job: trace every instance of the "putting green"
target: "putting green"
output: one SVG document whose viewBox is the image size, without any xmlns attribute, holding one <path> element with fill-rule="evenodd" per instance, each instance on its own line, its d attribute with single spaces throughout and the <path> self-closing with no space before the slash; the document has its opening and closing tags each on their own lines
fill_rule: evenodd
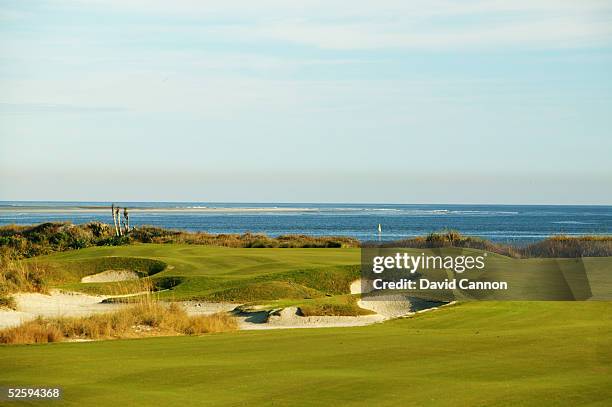
<svg viewBox="0 0 612 407">
<path fill-rule="evenodd" d="M 573 405 L 607 406 L 612 398 L 612 302 L 473 302 L 437 310 L 411 318 L 360 328 L 306 329 L 228 333 L 195 337 L 182 337 L 26 346 L 0 346 L 0 386 L 61 386 L 64 391 L 64 405 L 78 406 L 197 405 L 276 405 L 280 406 L 339 405 L 457 406 L 478 405 L 512 406 Z"/>
<path fill-rule="evenodd" d="M 161 299 L 180 300 L 203 300 L 245 302 L 263 300 L 315 298 L 348 293 L 350 282 L 359 277 L 359 249 L 236 249 L 232 248 L 166 244 L 141 244 L 118 247 L 97 247 L 33 258 L 29 261 L 48 266 L 52 270 L 50 284 L 64 289 L 107 294 L 122 294 L 127 290 L 140 291 L 137 285 L 126 283 L 80 283 L 81 277 L 111 269 L 130 269 L 152 275 L 152 281 L 161 290 L 171 288 L 160 293 Z M 151 272 L 145 268 L 164 263 L 166 269 Z"/>
<path fill-rule="evenodd" d="M 122 294 L 143 290 L 138 284 L 120 283 L 80 283 L 82 277 L 112 269 L 130 269 L 150 276 L 162 299 L 175 300 L 194 300 L 227 301 L 239 303 L 288 299 L 299 300 L 331 297 L 348 294 L 350 282 L 359 278 L 360 249 L 278 249 L 230 248 L 190 245 L 160 244 L 138 244 L 118 247 L 98 247 L 72 251 L 34 258 L 29 261 L 48 265 L 52 272 L 51 284 L 65 289 L 104 294 Z M 562 265 L 576 263 L 577 259 L 515 259 L 489 253 L 487 264 L 506 276 L 510 282 L 517 269 L 534 278 L 543 275 L 542 270 L 557 269 Z M 585 269 L 591 282 L 593 295 L 600 299 L 612 300 L 612 285 L 609 272 L 612 268 L 612 257 L 580 259 L 579 265 Z M 472 249 L 457 249 L 457 253 L 471 253 L 477 255 L 483 252 Z M 412 249 L 418 254 L 424 252 L 429 253 L 431 249 Z M 445 249 L 449 252 L 456 249 Z"/>
</svg>

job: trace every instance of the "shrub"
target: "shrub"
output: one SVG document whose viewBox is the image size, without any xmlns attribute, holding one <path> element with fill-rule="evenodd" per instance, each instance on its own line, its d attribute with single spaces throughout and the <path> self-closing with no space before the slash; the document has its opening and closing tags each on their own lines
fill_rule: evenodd
<svg viewBox="0 0 612 407">
<path fill-rule="evenodd" d="M 526 246 L 520 251 L 527 257 L 569 257 L 573 258 L 580 257 L 593 257 L 612 256 L 612 236 L 587 236 L 578 238 L 563 236 L 552 237 Z"/>
<path fill-rule="evenodd" d="M 398 247 L 415 248 L 433 248 L 452 247 L 477 249 L 512 257 L 521 257 L 517 248 L 507 245 L 493 243 L 481 238 L 469 236 L 462 236 L 458 231 L 449 230 L 447 231 L 432 233 L 424 237 L 418 237 L 391 242 L 385 242 L 381 244 L 367 244 L 364 246 Z"/>
<path fill-rule="evenodd" d="M 130 243 L 130 238 L 126 236 L 111 236 L 98 240 L 96 243 L 97 246 L 117 246 L 126 245 Z"/>
<path fill-rule="evenodd" d="M 0 247 L 10 247 L 21 257 L 31 257 L 58 251 L 63 251 L 83 248 L 91 246 L 113 246 L 126 245 L 132 243 L 176 243 L 251 248 L 270 248 L 274 247 L 289 248 L 318 248 L 359 247 L 359 242 L 355 239 L 344 237 L 314 237 L 302 235 L 285 235 L 274 238 L 261 234 L 211 234 L 200 232 L 188 232 L 172 230 L 149 226 L 144 226 L 133 229 L 125 236 L 115 236 L 111 226 L 98 222 L 93 222 L 82 225 L 74 225 L 70 223 L 48 222 L 32 226 L 22 226 L 10 225 L 0 227 Z"/>
<path fill-rule="evenodd" d="M 432 233 L 426 236 L 379 244 L 368 243 L 363 246 L 370 247 L 375 246 L 386 247 L 429 248 L 453 247 L 478 249 L 516 258 L 523 257 L 538 257 L 549 258 L 562 257 L 567 258 L 612 256 L 612 236 L 590 236 L 570 237 L 561 235 L 550 237 L 541 241 L 521 247 L 517 247 L 503 244 L 495 243 L 476 237 L 464 236 L 455 231 L 445 231 L 436 233 Z"/>
</svg>

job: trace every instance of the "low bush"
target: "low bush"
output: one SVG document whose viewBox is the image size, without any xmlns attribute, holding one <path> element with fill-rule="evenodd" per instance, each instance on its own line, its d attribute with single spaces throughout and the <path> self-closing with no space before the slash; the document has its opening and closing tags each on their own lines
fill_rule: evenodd
<svg viewBox="0 0 612 407">
<path fill-rule="evenodd" d="M 452 247 L 477 249 L 512 257 L 563 257 L 612 256 L 612 236 L 584 236 L 578 237 L 556 236 L 525 246 L 516 246 L 491 242 L 481 238 L 463 235 L 453 230 L 432 233 L 426 236 L 381 243 L 361 243 L 356 239 L 348 237 L 317 237 L 302 235 L 282 235 L 274 238 L 263 234 L 212 234 L 201 232 L 189 232 L 146 226 L 135 228 L 124 236 L 114 236 L 113 229 L 108 225 L 98 222 L 76 225 L 69 223 L 50 222 L 32 226 L 0 225 L 0 250 L 11 250 L 19 257 L 32 257 L 56 252 L 95 246 L 113 246 L 137 243 L 167 243 L 190 244 L 244 248 L 314 248 L 379 247 L 437 248 Z"/>
<path fill-rule="evenodd" d="M 424 237 L 418 237 L 396 241 L 379 243 L 368 243 L 362 246 L 367 247 L 395 247 L 418 248 L 434 248 L 453 247 L 477 249 L 516 258 L 528 258 L 532 257 L 553 258 L 601 257 L 612 256 L 612 236 L 587 236 L 571 237 L 560 235 L 547 238 L 541 241 L 523 246 L 515 246 L 491 242 L 481 238 L 461 235 L 458 231 L 445 231 L 436 233 L 432 233 Z"/>
<path fill-rule="evenodd" d="M 481 238 L 469 236 L 464 236 L 456 231 L 451 230 L 442 232 L 432 233 L 423 237 L 417 237 L 390 242 L 385 242 L 381 244 L 371 243 L 363 246 L 394 247 L 419 248 L 434 248 L 453 247 L 477 249 L 512 257 L 521 257 L 517 248 L 508 245 L 496 244 Z"/>
<path fill-rule="evenodd" d="M 541 241 L 528 245 L 520 250 L 521 254 L 527 257 L 547 257 L 551 258 L 562 257 L 576 258 L 577 257 L 599 257 L 612 256 L 612 236 L 596 236 L 572 237 L 564 236 L 560 235 L 551 237 Z"/>
<path fill-rule="evenodd" d="M 56 252 L 83 248 L 91 246 L 116 246 L 134 243 L 168 243 L 191 244 L 246 248 L 319 248 L 342 247 L 359 247 L 359 241 L 355 239 L 346 237 L 315 237 L 303 235 L 285 235 L 273 238 L 263 234 L 210 234 L 202 232 L 189 232 L 146 226 L 135 228 L 126 235 L 122 236 L 115 236 L 110 226 L 99 222 L 95 222 L 79 225 L 75 225 L 68 222 L 50 222 L 31 226 L 23 226 L 9 225 L 0 227 L 0 248 L 6 248 L 18 253 L 20 257 L 32 257 Z"/>
</svg>

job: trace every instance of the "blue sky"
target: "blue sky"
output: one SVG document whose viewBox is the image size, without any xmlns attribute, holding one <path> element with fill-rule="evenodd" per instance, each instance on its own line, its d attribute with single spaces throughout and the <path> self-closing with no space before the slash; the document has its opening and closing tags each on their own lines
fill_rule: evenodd
<svg viewBox="0 0 612 407">
<path fill-rule="evenodd" d="M 297 1 L 126 1 L 116 0 L 0 1 L 0 200 L 149 200 L 443 203 L 612 203 L 612 1 Z"/>
</svg>

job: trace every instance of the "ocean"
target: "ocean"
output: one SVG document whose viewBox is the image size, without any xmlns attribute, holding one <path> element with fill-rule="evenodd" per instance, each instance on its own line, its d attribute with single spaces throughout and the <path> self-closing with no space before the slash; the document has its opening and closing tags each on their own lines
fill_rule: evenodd
<svg viewBox="0 0 612 407">
<path fill-rule="evenodd" d="M 192 231 L 203 231 L 211 233 L 265 233 L 271 236 L 286 234 L 325 235 L 337 235 L 354 237 L 363 241 L 379 239 L 378 225 L 381 224 L 380 240 L 394 240 L 449 229 L 499 242 L 524 244 L 558 234 L 574 236 L 612 234 L 612 206 L 495 205 L 377 204 L 261 203 L 155 202 L 118 202 L 119 207 L 127 206 L 130 210 L 130 221 L 133 226 L 148 225 Z M 25 225 L 53 221 L 70 221 L 74 223 L 97 221 L 112 223 L 109 202 L 36 202 L 0 201 L 0 225 L 13 224 Z"/>
</svg>

